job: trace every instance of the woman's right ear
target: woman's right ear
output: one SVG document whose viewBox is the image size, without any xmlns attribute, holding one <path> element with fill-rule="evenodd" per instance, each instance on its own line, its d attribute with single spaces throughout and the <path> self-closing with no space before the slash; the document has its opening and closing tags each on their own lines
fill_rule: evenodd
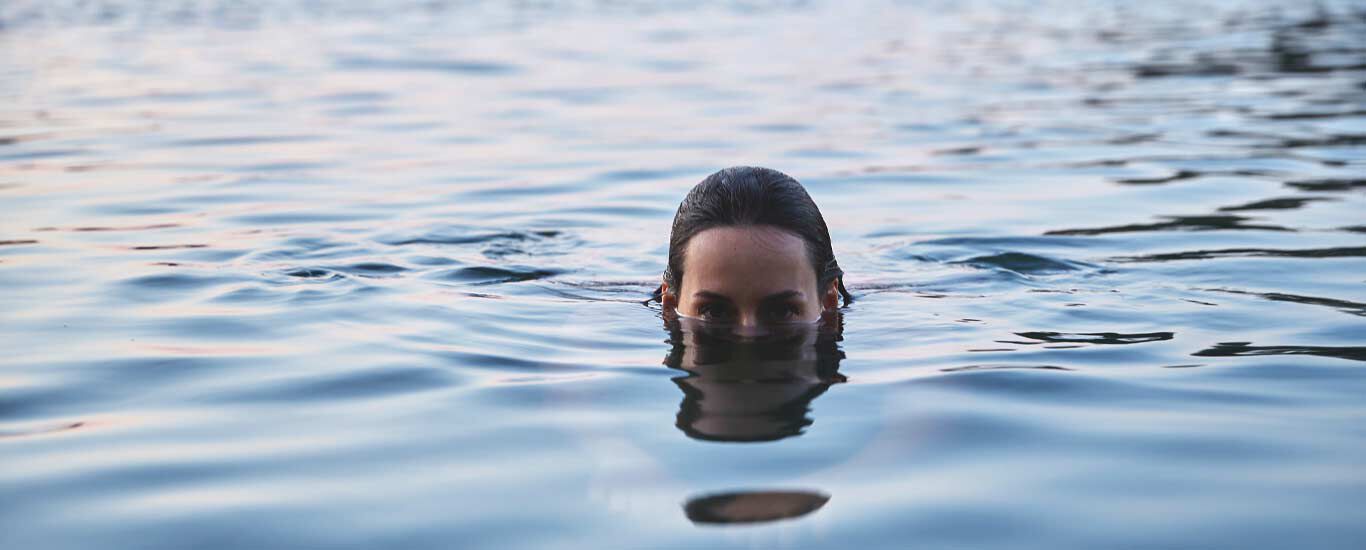
<svg viewBox="0 0 1366 550">
<path fill-rule="evenodd" d="M 660 298 L 661 305 L 665 308 L 669 309 L 673 309 L 677 307 L 677 298 L 667 282 L 663 282 L 660 287 L 661 291 Z"/>
</svg>

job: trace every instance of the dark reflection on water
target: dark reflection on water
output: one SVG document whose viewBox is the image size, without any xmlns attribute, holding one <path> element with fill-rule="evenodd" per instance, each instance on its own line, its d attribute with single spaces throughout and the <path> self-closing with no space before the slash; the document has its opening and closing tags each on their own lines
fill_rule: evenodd
<svg viewBox="0 0 1366 550">
<path fill-rule="evenodd" d="M 818 510 L 830 500 L 829 495 L 806 491 L 748 491 L 710 495 L 690 499 L 683 508 L 689 520 L 699 524 L 737 524 L 766 522 L 800 517 Z"/>
<path fill-rule="evenodd" d="M 1366 347 L 1294 346 L 1254 346 L 1247 342 L 1229 342 L 1219 344 L 1211 348 L 1194 353 L 1193 356 L 1218 357 L 1276 355 L 1306 355 L 1326 357 L 1333 357 L 1357 361 L 1366 361 Z"/>
<path fill-rule="evenodd" d="M 1071 334 L 1052 332 L 1020 332 L 1016 335 L 1036 341 L 1032 342 L 1024 341 L 998 341 L 1004 343 L 1013 343 L 1030 345 L 1044 343 L 1086 343 L 1108 345 L 1115 345 L 1134 344 L 1170 340 L 1174 338 L 1174 334 L 1170 332 L 1162 332 L 1131 334 L 1124 334 L 1112 332 L 1096 333 L 1081 333 Z"/>
<path fill-rule="evenodd" d="M 809 416 L 812 401 L 846 378 L 838 370 L 845 356 L 837 345 L 842 336 L 842 320 L 837 313 L 827 316 L 820 324 L 781 327 L 758 339 L 738 339 L 731 336 L 727 326 L 713 326 L 690 319 L 680 319 L 672 315 L 665 315 L 671 349 L 664 362 L 668 367 L 689 373 L 673 380 L 684 394 L 677 417 L 677 427 L 690 437 L 706 441 L 740 442 L 773 441 L 798 435 L 814 421 Z"/>
</svg>

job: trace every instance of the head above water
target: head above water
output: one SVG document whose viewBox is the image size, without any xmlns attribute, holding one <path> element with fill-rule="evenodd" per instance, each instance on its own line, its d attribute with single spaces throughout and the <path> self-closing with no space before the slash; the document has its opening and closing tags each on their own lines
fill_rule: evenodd
<svg viewBox="0 0 1366 550">
<path fill-rule="evenodd" d="M 655 296 L 669 311 L 675 311 L 682 316 L 752 328 L 777 323 L 817 321 L 824 312 L 838 309 L 841 297 L 845 303 L 853 301 L 842 281 L 843 273 L 834 257 L 828 228 L 818 208 L 799 182 L 787 175 L 764 167 L 732 167 L 714 173 L 695 186 L 683 200 L 672 222 L 667 267 Z"/>
</svg>

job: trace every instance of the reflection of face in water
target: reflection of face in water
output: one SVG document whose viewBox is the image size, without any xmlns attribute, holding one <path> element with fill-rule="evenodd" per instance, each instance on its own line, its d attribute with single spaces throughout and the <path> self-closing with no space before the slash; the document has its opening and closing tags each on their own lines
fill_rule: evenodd
<svg viewBox="0 0 1366 550">
<path fill-rule="evenodd" d="M 808 416 L 811 402 L 834 384 L 846 380 L 838 371 L 843 354 L 838 348 L 841 320 L 836 312 L 826 316 L 821 322 L 770 326 L 761 337 L 736 337 L 730 326 L 710 324 L 696 320 L 665 315 L 672 348 L 665 362 L 667 366 L 689 373 L 673 380 L 685 394 L 677 417 L 677 427 L 691 438 L 713 441 L 742 442 L 772 441 L 798 435 L 813 422 Z"/>
</svg>

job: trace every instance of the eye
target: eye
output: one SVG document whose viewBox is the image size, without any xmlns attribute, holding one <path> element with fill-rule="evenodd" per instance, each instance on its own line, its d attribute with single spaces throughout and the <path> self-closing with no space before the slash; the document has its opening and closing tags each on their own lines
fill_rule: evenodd
<svg viewBox="0 0 1366 550">
<path fill-rule="evenodd" d="M 697 312 L 699 316 L 705 320 L 717 322 L 722 322 L 731 320 L 733 314 L 729 306 L 722 304 L 711 302 L 700 304 L 697 308 Z"/>
<path fill-rule="evenodd" d="M 765 313 L 768 320 L 772 322 L 790 322 L 799 318 L 802 313 L 802 309 L 799 305 L 790 303 L 773 305 L 766 309 Z"/>
</svg>

